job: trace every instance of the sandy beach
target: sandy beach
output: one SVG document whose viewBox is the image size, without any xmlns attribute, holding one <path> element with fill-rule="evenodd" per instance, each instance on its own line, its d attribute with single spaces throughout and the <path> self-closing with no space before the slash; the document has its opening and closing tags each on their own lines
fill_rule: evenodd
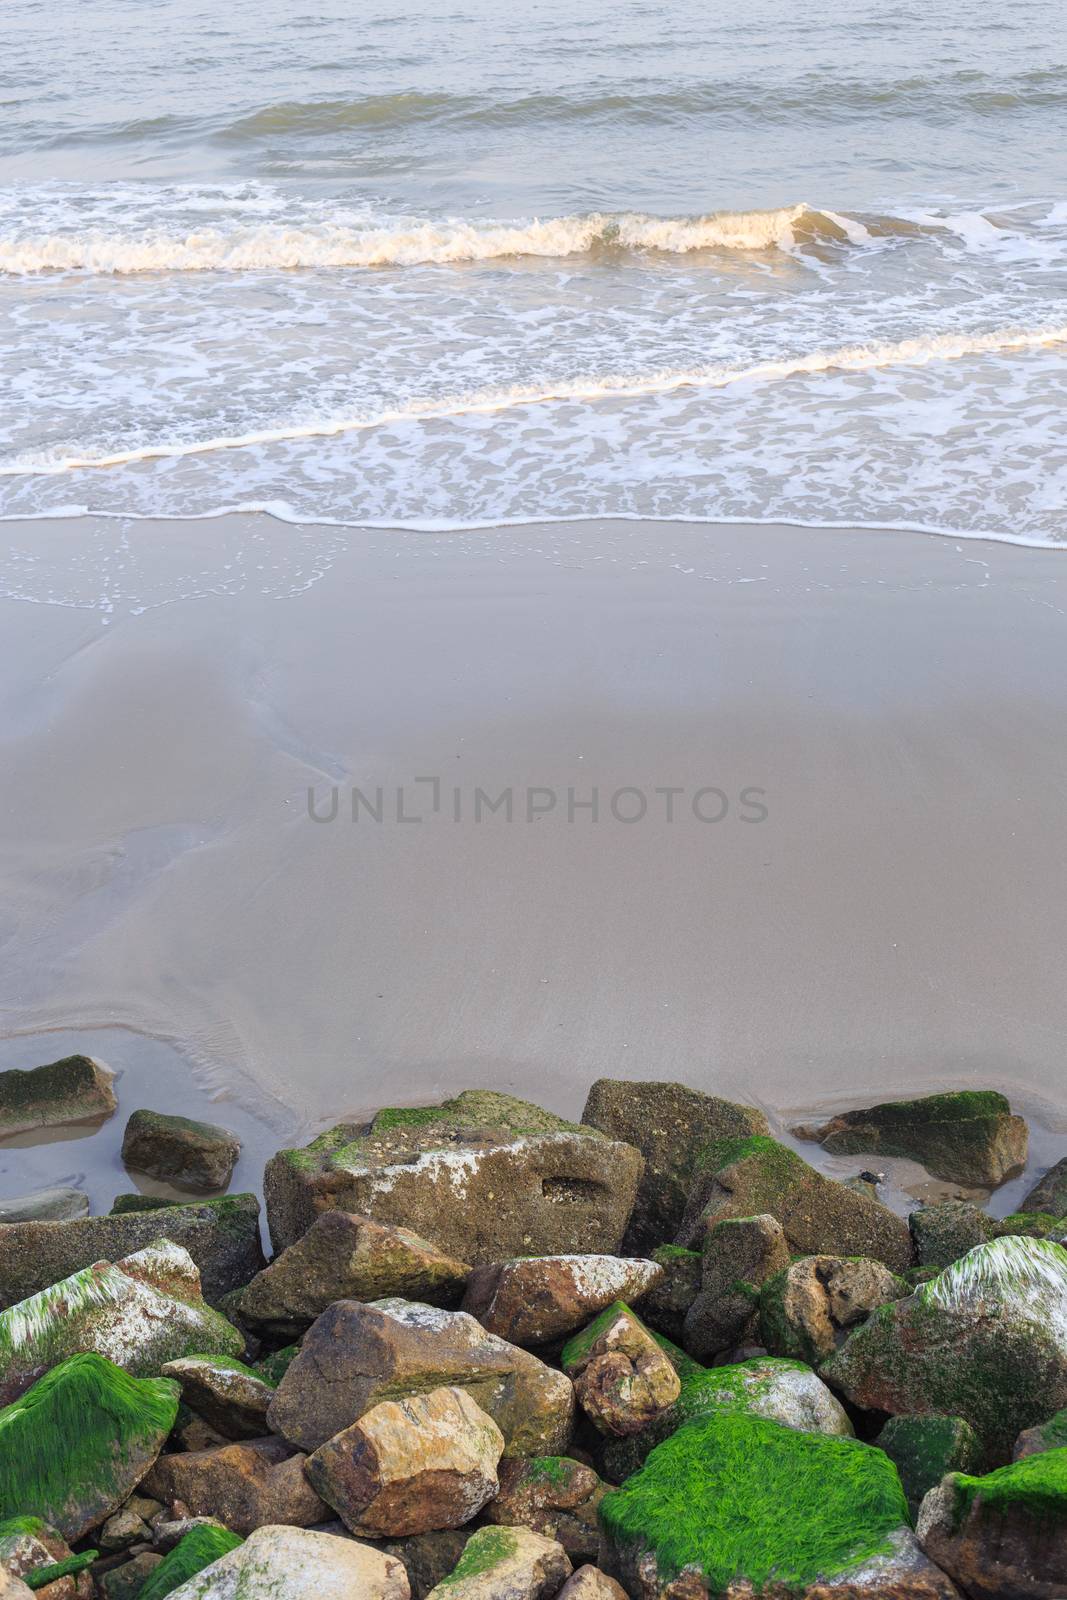
<svg viewBox="0 0 1067 1600">
<path fill-rule="evenodd" d="M 181 523 L 43 522 L 8 527 L 12 546 L 35 550 L 22 601 L 2 602 L 2 1065 L 49 1059 L 43 1029 L 139 1073 L 181 1106 L 224 1092 L 263 1121 L 260 1147 L 341 1114 L 488 1084 L 576 1113 L 596 1075 L 675 1078 L 788 1115 L 947 1085 L 1001 1086 L 1045 1126 L 1062 1126 L 1062 1054 L 1067 1005 L 1059 958 L 1067 933 L 1063 828 L 1067 566 L 1059 553 L 893 532 L 589 523 L 445 536 L 293 528 L 263 516 Z"/>
</svg>

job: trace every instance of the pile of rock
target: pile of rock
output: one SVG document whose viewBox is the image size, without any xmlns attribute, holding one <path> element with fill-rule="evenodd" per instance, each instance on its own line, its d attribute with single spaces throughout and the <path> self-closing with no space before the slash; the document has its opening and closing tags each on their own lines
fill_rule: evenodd
<svg viewBox="0 0 1067 1600">
<path fill-rule="evenodd" d="M 159 1205 L 124 1196 L 109 1216 L 20 1216 L 0 1225 L 0 1596 L 56 1600 L 558 1600 L 1004 1600 L 1067 1597 L 1067 1249 L 1067 1170 L 1047 1174 L 1024 1212 L 999 1223 L 968 1201 L 897 1218 L 869 1189 L 830 1180 L 772 1135 L 761 1112 L 672 1084 L 599 1082 L 578 1125 L 510 1096 L 471 1090 L 440 1106 L 380 1112 L 368 1125 L 345 1125 L 270 1161 L 264 1186 L 274 1259 L 263 1261 L 253 1195 Z M 833 1150 L 921 1156 L 929 1170 L 997 1184 L 1026 1160 L 1026 1129 L 1000 1096 L 982 1092 L 869 1108 L 818 1130 Z M 237 1144 L 141 1114 L 127 1127 L 127 1162 L 213 1190 L 229 1180 Z M 32 1092 L 0 1078 L 0 1112 L 39 1128 Z M 98 1116 L 109 1085 L 96 1064 L 77 1070 Z M 78 1101 L 50 1068 L 50 1103 L 68 1116 Z"/>
</svg>

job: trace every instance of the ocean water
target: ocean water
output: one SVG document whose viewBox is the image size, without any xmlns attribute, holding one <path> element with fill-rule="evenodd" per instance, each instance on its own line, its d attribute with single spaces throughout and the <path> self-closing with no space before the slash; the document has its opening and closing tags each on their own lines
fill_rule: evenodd
<svg viewBox="0 0 1067 1600">
<path fill-rule="evenodd" d="M 766 0 L 742 8 L 716 0 L 534 0 L 519 7 L 492 0 L 265 0 L 226 7 L 200 0 L 5 0 L 0 30 L 0 517 L 85 513 L 199 516 L 246 505 L 290 519 L 445 529 L 597 516 L 891 526 L 1044 544 L 1067 542 L 1067 10 L 1060 0 L 835 1 L 824 9 Z"/>
</svg>

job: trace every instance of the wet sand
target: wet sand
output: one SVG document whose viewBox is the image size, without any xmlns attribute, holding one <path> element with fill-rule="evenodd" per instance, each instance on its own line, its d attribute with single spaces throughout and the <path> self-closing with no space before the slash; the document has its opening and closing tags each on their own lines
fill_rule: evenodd
<svg viewBox="0 0 1067 1600">
<path fill-rule="evenodd" d="M 1064 798 L 1067 793 L 1067 554 L 898 533 L 593 523 L 458 535 L 294 529 L 262 516 L 198 523 L 42 522 L 2 525 L 7 548 L 26 552 L 13 599 L 0 600 L 0 1065 L 31 1065 L 59 1054 L 37 1031 L 62 1029 L 62 1048 L 119 1049 L 141 1104 L 157 1082 L 169 1109 L 245 1106 L 275 1145 L 337 1116 L 483 1084 L 576 1113 L 594 1076 L 674 1077 L 790 1116 L 949 1085 L 998 1085 L 1048 1128 L 1067 1129 Z M 4 1193 L 28 1189 L 8 1148 L 0 1172 Z"/>
</svg>

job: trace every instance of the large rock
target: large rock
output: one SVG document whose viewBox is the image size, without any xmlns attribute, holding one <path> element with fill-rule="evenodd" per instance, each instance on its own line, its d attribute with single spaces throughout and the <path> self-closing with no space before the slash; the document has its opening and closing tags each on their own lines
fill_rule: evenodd
<svg viewBox="0 0 1067 1600">
<path fill-rule="evenodd" d="M 161 1240 L 116 1264 L 100 1262 L 0 1313 L 0 1404 L 7 1404 L 49 1370 L 76 1353 L 94 1351 L 137 1376 L 157 1375 L 164 1362 L 204 1347 L 237 1356 L 243 1349 L 243 1338 L 231 1324 L 202 1301 L 198 1271 L 187 1252 L 165 1240 Z"/>
<path fill-rule="evenodd" d="M 909 1296 L 909 1285 L 875 1260 L 821 1255 L 799 1258 L 762 1285 L 759 1302 L 762 1344 L 774 1355 L 796 1358 L 817 1367 L 831 1356 L 851 1331 L 882 1304 Z"/>
<path fill-rule="evenodd" d="M 664 1277 L 663 1269 L 650 1261 L 591 1254 L 525 1258 L 474 1269 L 462 1306 L 490 1332 L 519 1345 L 541 1344 L 574 1332 L 613 1302 L 638 1300 Z"/>
<path fill-rule="evenodd" d="M 642 1151 L 646 1165 L 623 1246 L 627 1254 L 640 1254 L 673 1239 L 682 1220 L 689 1190 L 703 1147 L 716 1140 L 768 1133 L 767 1117 L 756 1108 L 740 1105 L 673 1082 L 599 1079 L 591 1086 L 581 1122 Z"/>
<path fill-rule="evenodd" d="M 409 1600 L 409 1587 L 404 1567 L 397 1559 L 360 1542 L 326 1533 L 287 1526 L 262 1526 L 251 1534 L 240 1546 L 203 1569 L 171 1593 L 170 1600 Z"/>
<path fill-rule="evenodd" d="M 889 1419 L 875 1442 L 897 1466 L 913 1521 L 926 1494 L 950 1472 L 974 1472 L 981 1463 L 982 1449 L 976 1433 L 963 1418 L 936 1415 L 918 1416 L 901 1415 Z"/>
<path fill-rule="evenodd" d="M 701 1288 L 684 1320 L 683 1339 L 686 1350 L 699 1361 L 706 1361 L 735 1347 L 757 1327 L 760 1285 L 789 1264 L 790 1252 L 785 1233 L 776 1218 L 767 1214 L 719 1221 L 708 1229 L 703 1244 Z"/>
<path fill-rule="evenodd" d="M 0 1576 L 27 1580 L 28 1593 L 37 1590 L 52 1600 L 92 1600 L 94 1590 L 91 1577 L 85 1569 L 96 1556 L 95 1550 L 76 1557 L 65 1539 L 41 1518 L 19 1517 L 0 1524 Z M 54 1569 L 51 1582 L 46 1569 Z"/>
<path fill-rule="evenodd" d="M 299 1335 L 330 1305 L 343 1298 L 370 1301 L 393 1295 L 431 1304 L 455 1305 L 460 1299 L 471 1268 L 405 1228 L 395 1227 L 339 1210 L 329 1210 L 317 1217 L 303 1237 L 283 1250 L 238 1296 L 235 1309 L 243 1323 L 285 1338 Z"/>
<path fill-rule="evenodd" d="M 454 1571 L 430 1593 L 429 1600 L 553 1600 L 571 1572 L 571 1564 L 561 1545 L 525 1527 L 487 1527 L 479 1530 L 470 1538 Z"/>
<path fill-rule="evenodd" d="M 854 1332 L 822 1369 L 827 1381 L 859 1407 L 892 1413 L 938 1413 L 964 1417 L 974 1428 L 993 1458 L 1006 1459 L 1018 1433 L 1067 1403 L 1067 1250 L 1047 1241 L 1007 1237 L 976 1248 L 907 1298 L 882 1307 Z"/>
<path fill-rule="evenodd" d="M 993 1090 L 965 1090 L 882 1104 L 838 1115 L 818 1129 L 797 1130 L 802 1136 L 814 1138 L 833 1154 L 869 1153 L 915 1159 L 937 1177 L 967 1185 L 993 1189 L 1026 1166 L 1029 1133 L 1024 1119 L 1013 1115 L 1005 1096 Z"/>
<path fill-rule="evenodd" d="M 222 1355 L 211 1356 L 195 1355 L 169 1361 L 162 1369 L 162 1375 L 176 1380 L 181 1386 L 183 1401 L 223 1438 L 248 1439 L 262 1437 L 267 1431 L 266 1415 L 277 1387 L 238 1360 Z"/>
<path fill-rule="evenodd" d="M 1067 1591 L 1067 1449 L 1057 1449 L 1016 1462 L 982 1477 L 952 1474 L 926 1496 L 916 1528 L 922 1548 L 964 1589 L 971 1600 L 1062 1600 Z"/>
<path fill-rule="evenodd" d="M 1024 1198 L 1019 1208 L 1023 1213 L 1042 1213 L 1060 1217 L 1067 1216 L 1067 1155 L 1046 1171 Z"/>
<path fill-rule="evenodd" d="M 492 1419 L 460 1388 L 444 1387 L 397 1401 L 383 1401 L 309 1455 L 305 1469 L 310 1482 L 354 1534 L 375 1538 L 392 1538 L 465 1525 L 498 1493 L 497 1465 L 504 1450 L 504 1437 Z"/>
<path fill-rule="evenodd" d="M 967 1201 L 948 1201 L 928 1206 L 909 1215 L 909 1224 L 916 1248 L 917 1260 L 920 1267 L 930 1266 L 943 1269 L 980 1244 L 988 1242 L 994 1233 L 994 1224 L 991 1218 L 977 1206 Z"/>
<path fill-rule="evenodd" d="M 30 1194 L 0 1201 L 0 1225 L 36 1220 L 47 1221 L 62 1221 L 87 1216 L 90 1210 L 88 1197 L 81 1191 L 72 1187 L 59 1186 L 36 1191 Z"/>
<path fill-rule="evenodd" d="M 71 1542 L 102 1522 L 127 1498 L 153 1463 L 176 1419 L 179 1395 L 178 1386 L 167 1379 L 136 1379 L 95 1352 L 72 1356 L 0 1412 L 0 1521 L 17 1516 L 37 1516 L 48 1522 Z"/>
<path fill-rule="evenodd" d="M 652 1452 L 643 1468 L 620 1489 L 605 1496 L 600 1512 L 606 1541 L 601 1563 L 638 1600 L 738 1596 L 827 1595 L 839 1584 L 847 1596 L 899 1600 L 955 1600 L 956 1590 L 919 1552 L 907 1526 L 907 1506 L 895 1469 L 883 1452 L 854 1440 L 800 1432 L 753 1416 L 722 1414 L 690 1422 Z"/>
<path fill-rule="evenodd" d="M 640 1432 L 676 1402 L 681 1390 L 681 1381 L 673 1364 L 652 1335 L 623 1303 L 613 1304 L 564 1347 L 561 1359 L 564 1370 L 574 1383 L 576 1400 L 599 1431 L 623 1437 Z"/>
<path fill-rule="evenodd" d="M 670 1244 L 657 1247 L 651 1257 L 663 1270 L 663 1276 L 644 1298 L 641 1307 L 642 1318 L 650 1327 L 674 1340 L 682 1339 L 687 1315 L 701 1288 L 703 1272 L 703 1261 L 701 1252 Z"/>
<path fill-rule="evenodd" d="M 239 1547 L 242 1542 L 241 1538 L 223 1527 L 206 1523 L 192 1528 L 162 1559 L 138 1592 L 137 1600 L 162 1600 L 205 1568 Z"/>
<path fill-rule="evenodd" d="M 0 1137 L 5 1138 L 22 1133 L 110 1116 L 118 1106 L 113 1087 L 113 1073 L 102 1063 L 85 1055 L 75 1055 L 29 1070 L 16 1069 L 0 1072 Z"/>
<path fill-rule="evenodd" d="M 13 1305 L 100 1261 L 116 1262 L 144 1249 L 162 1236 L 188 1251 L 200 1273 L 204 1297 L 214 1306 L 225 1293 L 247 1283 L 264 1264 L 259 1233 L 259 1201 L 249 1193 L 179 1206 L 153 1206 L 143 1197 L 136 1197 L 146 1209 L 123 1209 L 121 1213 L 54 1222 L 38 1221 L 16 1223 L 0 1228 L 0 1310 Z"/>
<path fill-rule="evenodd" d="M 236 1533 L 247 1534 L 260 1527 L 276 1523 L 305 1527 L 328 1520 L 329 1512 L 304 1475 L 305 1456 L 276 1437 L 268 1437 L 204 1450 L 160 1456 L 143 1483 L 145 1491 L 168 1504 L 179 1502 L 194 1516 L 215 1517 Z"/>
<path fill-rule="evenodd" d="M 494 1525 L 525 1526 L 561 1544 L 572 1562 L 594 1560 L 599 1547 L 599 1528 L 597 1510 L 607 1488 L 594 1470 L 583 1463 L 564 1456 L 505 1460 L 499 1466 L 499 1494 L 483 1509 L 483 1520 Z"/>
<path fill-rule="evenodd" d="M 381 1110 L 367 1126 L 340 1125 L 301 1150 L 282 1151 L 267 1165 L 265 1191 L 270 1229 L 276 1251 L 296 1242 L 323 1210 L 338 1209 L 411 1228 L 457 1258 L 479 1265 L 522 1254 L 553 1254 L 579 1250 L 618 1252 L 644 1167 L 638 1150 L 567 1122 L 527 1102 L 489 1091 L 467 1091 L 439 1106 Z"/>
<path fill-rule="evenodd" d="M 470 1316 L 395 1299 L 368 1305 L 342 1300 L 323 1313 L 305 1337 L 301 1351 L 286 1370 L 268 1414 L 271 1427 L 301 1449 L 314 1450 L 380 1402 L 447 1385 L 461 1386 L 503 1431 L 507 1455 L 561 1454 L 569 1440 L 573 1417 L 573 1391 L 569 1380 L 534 1356 L 488 1333 Z"/>
<path fill-rule="evenodd" d="M 136 1110 L 128 1119 L 122 1145 L 122 1160 L 129 1169 L 145 1173 L 159 1180 L 200 1193 L 218 1192 L 227 1189 L 242 1146 L 237 1136 L 219 1125 L 146 1110 Z"/>
</svg>

